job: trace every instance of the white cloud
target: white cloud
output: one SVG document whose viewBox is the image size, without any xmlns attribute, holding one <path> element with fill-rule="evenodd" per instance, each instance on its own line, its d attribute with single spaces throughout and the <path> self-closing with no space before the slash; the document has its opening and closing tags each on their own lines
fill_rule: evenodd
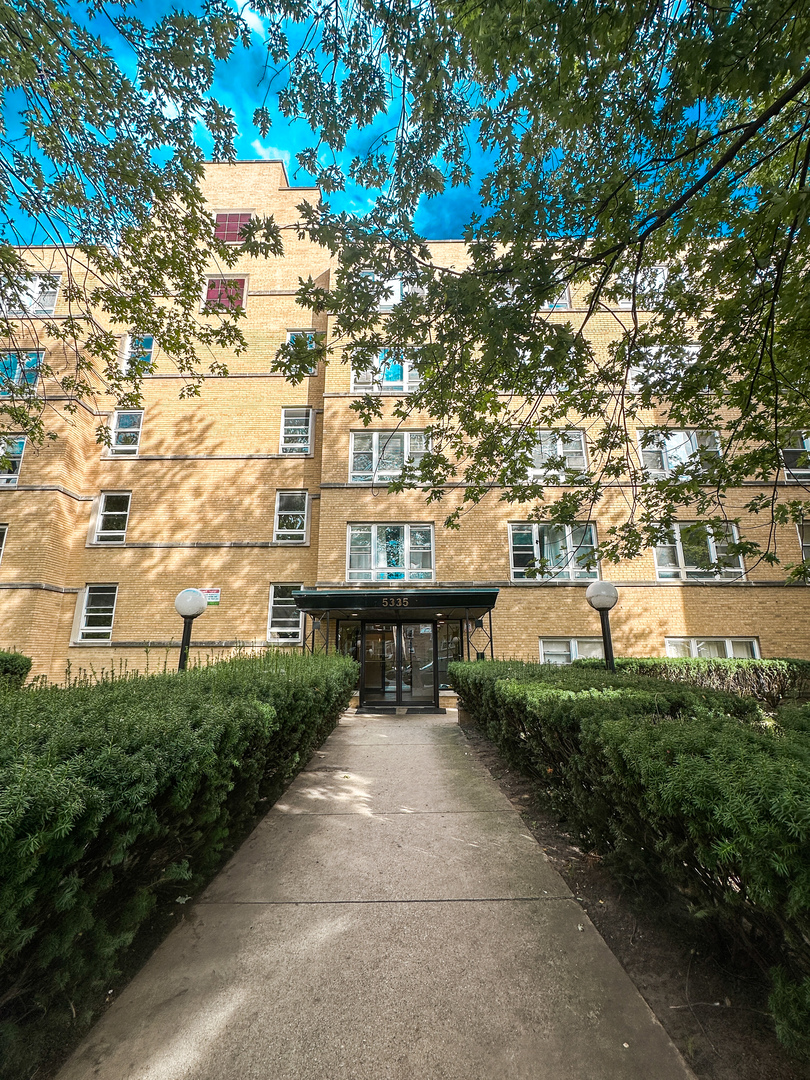
<svg viewBox="0 0 810 1080">
<path fill-rule="evenodd" d="M 249 7 L 245 6 L 241 12 L 242 18 L 251 30 L 263 39 L 265 38 L 265 27 L 259 15 Z"/>
<path fill-rule="evenodd" d="M 291 163 L 291 155 L 289 151 L 279 149 L 273 146 L 263 146 L 260 140 L 256 139 L 251 143 L 251 147 L 257 156 L 265 160 L 282 160 L 288 168 Z"/>
</svg>

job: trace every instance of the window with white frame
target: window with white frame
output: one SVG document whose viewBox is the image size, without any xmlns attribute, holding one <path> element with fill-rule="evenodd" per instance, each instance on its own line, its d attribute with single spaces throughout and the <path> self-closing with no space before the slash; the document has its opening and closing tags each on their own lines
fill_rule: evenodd
<svg viewBox="0 0 810 1080">
<path fill-rule="evenodd" d="M 0 352 L 0 396 L 7 396 L 14 393 L 17 387 L 30 388 L 35 386 L 38 379 L 43 357 L 43 351 L 30 351 L 18 352 Z"/>
<path fill-rule="evenodd" d="M 9 318 L 22 318 L 32 316 L 52 316 L 55 310 L 61 278 L 61 273 L 53 274 L 36 274 L 18 287 L 13 294 L 4 299 L 2 306 L 5 315 Z"/>
<path fill-rule="evenodd" d="M 270 599 L 267 640 L 277 644 L 301 644 L 303 637 L 303 612 L 298 609 L 293 594 L 302 588 L 301 582 L 294 584 L 273 584 L 270 588 Z"/>
<path fill-rule="evenodd" d="M 805 481 L 810 479 L 810 433 L 804 432 L 794 432 L 791 436 L 789 445 L 782 448 L 782 455 L 786 480 Z"/>
<path fill-rule="evenodd" d="M 206 282 L 203 306 L 205 311 L 230 310 L 244 307 L 247 281 L 245 277 L 227 276 L 207 277 Z"/>
<path fill-rule="evenodd" d="M 133 370 L 137 370 L 142 373 L 151 369 L 155 350 L 154 339 L 152 335 L 135 335 L 127 333 L 121 339 L 119 349 L 119 363 L 122 374 L 128 374 Z"/>
<path fill-rule="evenodd" d="M 571 308 L 571 295 L 570 288 L 567 284 L 556 299 L 547 301 L 542 305 L 544 310 L 562 310 Z"/>
<path fill-rule="evenodd" d="M 0 527 L 0 559 L 1 561 L 4 550 L 8 528 L 7 524 L 2 524 Z"/>
<path fill-rule="evenodd" d="M 111 420 L 111 440 L 108 453 L 114 456 L 133 456 L 138 454 L 143 420 L 143 410 L 116 410 Z"/>
<path fill-rule="evenodd" d="M 92 584 L 85 587 L 82 613 L 78 637 L 80 641 L 107 641 L 111 640 L 118 584 Z"/>
<path fill-rule="evenodd" d="M 305 341 L 307 349 L 315 349 L 317 342 L 317 333 L 314 329 L 287 330 L 286 340 L 288 344 L 292 344 L 296 339 L 301 339 Z M 317 361 L 313 361 L 306 373 L 307 375 L 313 376 L 317 374 Z"/>
<path fill-rule="evenodd" d="M 595 534 L 594 525 L 566 526 L 532 523 L 509 524 L 511 575 L 514 580 L 533 577 L 572 580 L 596 579 L 598 575 L 594 559 Z M 538 570 L 537 575 L 529 573 L 536 566 Z"/>
<path fill-rule="evenodd" d="M 810 560 L 810 520 L 805 520 L 798 524 L 799 539 L 801 547 L 802 556 L 802 561 Z"/>
<path fill-rule="evenodd" d="M 402 297 L 402 282 L 400 278 L 395 276 L 389 279 L 385 279 L 372 271 L 363 271 L 361 276 L 368 278 L 376 282 L 380 282 L 384 286 L 385 294 L 378 302 L 377 306 L 379 311 L 389 311 L 401 301 Z"/>
<path fill-rule="evenodd" d="M 724 658 L 759 659 L 758 639 L 739 637 L 731 638 L 711 637 L 667 637 L 665 641 L 666 655 L 673 658 Z"/>
<path fill-rule="evenodd" d="M 131 492 L 101 492 L 94 532 L 93 542 L 99 544 L 115 544 L 120 545 L 125 543 L 131 497 Z"/>
<path fill-rule="evenodd" d="M 632 307 L 633 297 L 633 285 L 635 281 L 636 300 L 642 308 L 644 298 L 661 291 L 665 286 L 668 276 L 668 268 L 660 264 L 640 269 L 636 275 L 629 272 L 619 275 L 621 294 L 616 302 L 616 307 L 621 310 L 628 310 Z"/>
<path fill-rule="evenodd" d="M 386 524 L 350 524 L 348 531 L 348 557 L 347 580 L 432 580 L 434 576 L 434 545 L 432 525 L 412 524 Z"/>
<path fill-rule="evenodd" d="M 737 529 L 732 525 L 725 526 L 722 530 L 713 530 L 700 522 L 675 524 L 668 542 L 656 545 L 655 550 L 656 573 L 659 580 L 679 579 L 686 580 L 739 580 L 745 575 L 742 556 L 728 554 L 729 545 L 738 541 Z"/>
<path fill-rule="evenodd" d="M 309 455 L 312 451 L 312 411 L 307 408 L 284 408 L 282 414 L 280 444 L 280 453 L 286 455 Z"/>
<path fill-rule="evenodd" d="M 308 541 L 309 511 L 309 497 L 306 489 L 297 491 L 278 491 L 276 497 L 273 540 L 278 543 L 291 544 L 303 544 Z"/>
<path fill-rule="evenodd" d="M 558 665 L 566 665 L 579 658 L 604 658 L 603 645 L 601 638 L 540 638 L 539 643 L 540 662 Z"/>
<path fill-rule="evenodd" d="M 537 434 L 537 442 L 533 450 L 530 474 L 532 479 L 553 478 L 560 479 L 572 472 L 582 475 L 586 470 L 587 461 L 584 431 L 576 430 L 561 432 L 550 430 L 539 430 Z"/>
<path fill-rule="evenodd" d="M 350 483 L 387 482 L 399 476 L 406 462 L 417 466 L 428 449 L 424 432 L 407 431 L 351 432 L 350 459 Z"/>
<path fill-rule="evenodd" d="M 627 374 L 626 387 L 629 392 L 640 392 L 651 380 L 652 375 L 657 379 L 670 378 L 676 380 L 682 377 L 684 371 L 696 366 L 700 350 L 699 343 L 690 343 L 671 351 L 657 346 L 645 348 L 643 352 L 643 362 L 629 367 Z M 706 385 L 702 390 L 709 390 Z"/>
<path fill-rule="evenodd" d="M 26 443 L 25 437 L 0 440 L 0 486 L 9 487 L 17 487 L 19 473 Z"/>
<path fill-rule="evenodd" d="M 352 390 L 367 393 L 387 392 L 404 394 L 417 389 L 420 381 L 418 370 L 412 361 L 394 358 L 390 350 L 382 350 L 373 369 L 357 373 L 353 371 L 352 378 Z"/>
<path fill-rule="evenodd" d="M 665 432 L 657 431 L 639 431 L 639 441 L 643 467 L 652 474 L 663 476 L 680 469 L 690 461 L 699 467 L 710 459 L 719 457 L 721 452 L 718 433 L 711 431 L 670 429 Z"/>
</svg>

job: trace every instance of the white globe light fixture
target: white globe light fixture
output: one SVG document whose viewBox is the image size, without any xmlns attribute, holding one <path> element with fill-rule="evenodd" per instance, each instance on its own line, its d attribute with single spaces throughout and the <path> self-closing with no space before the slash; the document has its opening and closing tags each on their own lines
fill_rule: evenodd
<svg viewBox="0 0 810 1080">
<path fill-rule="evenodd" d="M 599 612 L 601 624 L 605 660 L 607 669 L 615 672 L 615 665 L 609 619 L 609 613 L 618 601 L 618 591 L 613 583 L 606 581 L 594 581 L 588 587 L 585 594 L 586 599 L 590 606 Z"/>
<path fill-rule="evenodd" d="M 208 605 L 206 596 L 199 589 L 189 588 L 180 592 L 175 599 L 175 608 L 184 620 L 183 634 L 181 644 L 178 671 L 186 670 L 191 637 L 193 620 L 202 614 L 206 609 Z"/>
</svg>

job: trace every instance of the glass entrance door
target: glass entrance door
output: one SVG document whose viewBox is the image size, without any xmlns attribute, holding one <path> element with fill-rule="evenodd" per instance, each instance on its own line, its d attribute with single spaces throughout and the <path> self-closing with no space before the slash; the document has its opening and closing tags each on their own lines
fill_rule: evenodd
<svg viewBox="0 0 810 1080">
<path fill-rule="evenodd" d="M 364 627 L 363 655 L 364 659 L 360 690 L 361 696 L 361 703 L 368 702 L 393 705 L 397 703 L 397 677 L 398 673 L 396 624 L 367 624 Z"/>
<path fill-rule="evenodd" d="M 437 703 L 437 668 L 435 652 L 436 633 L 434 623 L 367 623 L 363 624 L 363 668 L 361 677 L 360 696 L 361 705 L 401 705 L 426 706 Z"/>
<path fill-rule="evenodd" d="M 401 637 L 402 660 L 401 669 L 401 700 L 402 704 L 429 705 L 435 701 L 435 673 L 434 648 L 435 626 L 431 623 L 404 623 L 399 626 Z"/>
</svg>

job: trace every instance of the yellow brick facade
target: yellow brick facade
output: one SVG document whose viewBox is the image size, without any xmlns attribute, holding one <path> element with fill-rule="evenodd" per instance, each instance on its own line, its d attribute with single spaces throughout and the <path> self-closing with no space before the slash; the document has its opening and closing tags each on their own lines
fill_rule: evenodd
<svg viewBox="0 0 810 1080">
<path fill-rule="evenodd" d="M 330 331 L 326 317 L 313 317 L 294 303 L 299 277 L 329 286 L 331 264 L 328 252 L 302 239 L 292 227 L 284 229 L 284 259 L 244 259 L 221 273 L 247 279 L 245 329 L 248 351 L 226 358 L 230 377 L 207 379 L 198 398 L 180 399 L 183 382 L 166 358 L 156 354 L 157 373 L 145 379 L 142 433 L 136 457 L 113 457 L 96 441 L 96 428 L 112 416 L 115 402 L 103 396 L 68 416 L 61 401 L 51 400 L 58 439 L 38 449 L 26 447 L 16 486 L 0 486 L 0 523 L 8 528 L 0 566 L 0 590 L 4 610 L 0 647 L 17 649 L 34 658 L 34 672 L 61 681 L 66 670 L 176 667 L 182 624 L 173 607 L 174 596 L 185 587 L 221 588 L 221 602 L 195 622 L 192 658 L 230 654 L 235 648 L 266 646 L 271 585 L 298 583 L 307 588 L 397 591 L 401 583 L 347 583 L 347 531 L 349 524 L 392 523 L 432 524 L 435 533 L 434 580 L 409 584 L 408 589 L 494 586 L 500 590 L 492 616 L 495 655 L 538 659 L 540 639 L 599 638 L 599 618 L 584 601 L 587 582 L 511 581 L 508 524 L 525 521 L 530 508 L 498 502 L 496 491 L 462 517 L 459 531 L 446 531 L 441 524 L 458 497 L 450 492 L 444 503 L 427 505 L 418 490 L 392 496 L 383 487 L 349 483 L 350 432 L 364 430 L 353 411 L 350 373 L 338 358 L 296 387 L 272 371 L 276 351 L 290 330 Z M 746 581 L 733 584 L 658 581 L 653 552 L 603 570 L 621 591 L 612 621 L 616 655 L 664 655 L 665 637 L 754 639 L 761 656 L 810 657 L 810 594 L 802 587 L 786 587 L 784 569 L 763 564 L 747 567 Z M 279 161 L 209 166 L 206 194 L 212 211 L 273 214 L 282 225 L 294 226 L 301 200 L 317 201 L 318 191 L 290 187 Z M 88 643 L 77 639 L 87 585 L 117 585 L 111 641 Z M 277 491 L 307 491 L 309 496 L 309 537 L 302 545 L 273 541 Z M 91 541 L 102 492 L 131 492 L 125 544 L 102 546 Z M 288 456 L 279 451 L 283 408 L 312 410 L 314 439 L 308 456 Z M 623 491 L 608 490 L 596 521 L 596 530 L 620 522 L 627 506 Z M 798 534 L 793 526 L 777 533 L 777 551 L 785 563 L 802 557 Z M 592 319 L 589 330 L 598 348 L 616 334 L 615 316 L 603 314 Z M 463 245 L 437 242 L 433 252 L 444 265 L 464 265 Z M 56 252 L 44 248 L 31 256 L 34 264 L 56 271 L 63 267 Z M 386 398 L 375 430 L 392 430 L 394 398 Z M 754 485 L 729 496 L 730 513 L 755 493 Z M 405 426 L 418 431 L 428 418 L 413 416 Z M 59 348 L 44 342 L 54 367 Z M 55 319 L 67 313 L 60 293 Z M 752 519 L 751 535 L 762 526 Z"/>
</svg>

